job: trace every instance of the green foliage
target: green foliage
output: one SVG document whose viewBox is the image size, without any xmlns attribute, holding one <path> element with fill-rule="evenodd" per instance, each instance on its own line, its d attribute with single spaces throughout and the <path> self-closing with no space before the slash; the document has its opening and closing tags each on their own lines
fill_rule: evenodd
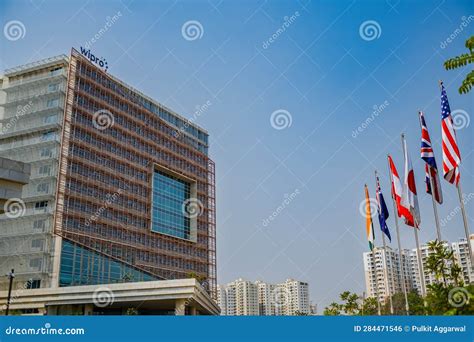
<svg viewBox="0 0 474 342">
<path fill-rule="evenodd" d="M 367 298 L 363 299 L 356 294 L 349 291 L 345 291 L 340 294 L 340 299 L 344 302 L 341 304 L 334 302 L 324 309 L 323 314 L 327 316 L 350 315 L 376 315 L 378 311 L 377 302 L 375 298 Z"/>
<path fill-rule="evenodd" d="M 465 45 L 468 50 L 469 48 L 469 53 L 462 54 L 448 60 L 444 64 L 445 70 L 450 70 L 458 68 L 463 67 L 469 64 L 474 63 L 474 35 L 466 41 Z M 466 77 L 463 81 L 459 89 L 459 93 L 464 94 L 468 93 L 474 85 L 474 70 L 468 73 Z"/>
<path fill-rule="evenodd" d="M 360 310 L 360 315 L 364 315 L 366 316 L 373 315 L 377 315 L 378 313 L 378 306 L 376 298 L 370 297 L 368 297 L 363 301 L 361 311 Z"/>
<path fill-rule="evenodd" d="M 125 313 L 125 315 L 138 315 L 138 310 L 136 308 L 132 307 L 131 307 L 127 309 Z"/>
<path fill-rule="evenodd" d="M 424 302 L 422 297 L 415 291 L 410 291 L 412 292 L 408 292 L 407 296 L 409 307 L 409 315 L 423 315 L 425 312 Z M 392 300 L 394 312 L 394 315 L 406 315 L 406 305 L 404 293 L 400 292 L 392 295 Z M 388 299 L 382 309 L 382 313 L 385 315 L 390 315 L 390 303 Z"/>
<path fill-rule="evenodd" d="M 334 302 L 324 309 L 323 315 L 328 316 L 337 316 L 341 315 L 341 308 L 340 304 Z"/>
<path fill-rule="evenodd" d="M 308 316 L 308 313 L 303 312 L 299 311 L 295 311 L 295 316 Z"/>
<path fill-rule="evenodd" d="M 446 246 L 440 241 L 436 240 L 428 243 L 430 253 L 426 261 L 426 269 L 435 275 L 436 282 L 427 286 L 427 295 L 425 299 L 427 304 L 426 308 L 427 314 L 434 315 L 472 315 L 474 312 L 473 285 L 464 286 L 462 278 L 462 270 L 456 261 L 453 251 Z"/>
</svg>

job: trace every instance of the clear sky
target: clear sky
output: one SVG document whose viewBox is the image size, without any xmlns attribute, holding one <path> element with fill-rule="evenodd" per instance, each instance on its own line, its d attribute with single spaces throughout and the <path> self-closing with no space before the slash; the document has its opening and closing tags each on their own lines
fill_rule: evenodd
<svg viewBox="0 0 474 342">
<path fill-rule="evenodd" d="M 47 57 L 69 52 L 72 47 L 84 46 L 97 34 L 99 38 L 90 46 L 93 53 L 108 60 L 109 72 L 190 119 L 198 106 L 208 105 L 193 118 L 210 133 L 210 154 L 217 167 L 218 281 L 224 283 L 239 277 L 279 282 L 291 277 L 309 282 L 312 299 L 321 309 L 346 289 L 360 293 L 365 290 L 362 255 L 368 248 L 359 207 L 365 182 L 374 194 L 374 169 L 379 171 L 383 190 L 391 211 L 386 155 L 392 153 L 401 174 L 403 170 L 400 133 L 405 131 L 414 166 L 420 201 L 422 222 L 420 240 L 426 241 L 435 237 L 431 199 L 424 192 L 423 163 L 419 157 L 420 133 L 417 110 L 424 110 L 438 162 L 441 166 L 440 96 L 437 80 L 444 79 L 453 112 L 457 110 L 461 124 L 474 112 L 473 94 L 459 95 L 457 91 L 462 79 L 473 67 L 447 72 L 442 65 L 447 58 L 466 52 L 464 41 L 474 30 L 473 1 L 210 1 L 0 1 L 1 28 L 13 20 L 21 21 L 19 37 L 13 30 L 0 36 L 0 70 Z M 458 140 L 463 159 L 461 179 L 464 193 L 473 193 L 473 122 L 458 131 Z M 442 179 L 445 202 L 439 209 L 440 218 L 446 218 L 458 205 L 456 189 Z M 442 227 L 443 238 L 454 241 L 464 236 L 461 215 L 455 214 L 452 220 Z M 403 247 L 414 248 L 414 241 L 411 229 L 401 226 Z M 468 201 L 467 208 L 472 232 L 474 201 Z M 366 128 L 354 133 L 368 117 L 374 119 Z M 265 221 L 287 199 L 287 203 L 269 222 Z M 376 222 L 376 244 L 380 244 L 380 230 Z M 394 236 L 393 214 L 388 223 Z M 373 114 L 375 106 L 382 109 Z"/>
</svg>

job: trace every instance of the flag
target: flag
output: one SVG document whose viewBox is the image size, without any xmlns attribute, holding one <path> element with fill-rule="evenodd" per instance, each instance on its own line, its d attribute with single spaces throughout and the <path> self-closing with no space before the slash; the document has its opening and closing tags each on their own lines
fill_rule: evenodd
<svg viewBox="0 0 474 342">
<path fill-rule="evenodd" d="M 449 183 L 458 185 L 460 177 L 459 166 L 461 162 L 461 157 L 456 140 L 456 136 L 454 128 L 449 104 L 445 88 L 441 81 L 441 106 L 442 128 L 442 139 L 443 161 L 443 171 L 444 177 Z"/>
<path fill-rule="evenodd" d="M 398 172 L 392 159 L 390 155 L 388 155 L 388 159 L 392 177 L 391 181 L 392 185 L 392 196 L 396 202 L 397 212 L 398 216 L 407 218 L 408 216 L 410 222 L 414 222 L 413 221 L 412 215 L 408 207 L 403 207 L 401 201 L 403 189 Z"/>
<path fill-rule="evenodd" d="M 370 250 L 372 251 L 374 247 L 374 243 L 375 237 L 373 229 L 372 219 L 372 215 L 371 211 L 369 194 L 367 185 L 365 185 L 365 191 L 366 203 L 365 207 L 366 221 L 366 232 Z"/>
<path fill-rule="evenodd" d="M 390 232 L 388 226 L 386 222 L 389 216 L 389 214 L 381 189 L 378 176 L 376 176 L 376 188 L 377 186 L 376 195 L 377 202 L 378 208 L 377 206 L 378 212 L 378 217 L 381 230 L 388 238 L 391 243 L 391 237 Z"/>
<path fill-rule="evenodd" d="M 435 159 L 434 152 L 432 147 L 430 138 L 425 119 L 423 114 L 420 110 L 419 115 L 420 123 L 422 131 L 421 140 L 421 158 L 426 162 L 425 167 L 425 174 L 426 192 L 433 196 L 433 190 L 434 190 L 434 197 L 437 202 L 441 204 L 443 201 L 441 187 L 437 166 Z M 434 189 L 431 189 L 430 176 L 433 182 Z"/>
<path fill-rule="evenodd" d="M 413 168 L 409 154 L 405 138 L 402 135 L 404 149 L 405 161 L 405 170 L 402 195 L 401 201 L 400 203 L 402 207 L 409 209 L 411 215 L 405 216 L 405 223 L 410 226 L 418 228 L 421 222 L 419 207 L 417 198 L 417 194 Z"/>
</svg>

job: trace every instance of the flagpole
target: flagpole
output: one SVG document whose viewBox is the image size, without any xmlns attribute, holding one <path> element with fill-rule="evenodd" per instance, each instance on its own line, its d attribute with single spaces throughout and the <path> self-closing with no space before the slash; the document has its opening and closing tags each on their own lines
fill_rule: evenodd
<svg viewBox="0 0 474 342">
<path fill-rule="evenodd" d="M 474 259 L 473 252 L 471 247 L 470 238 L 470 232 L 469 230 L 467 218 L 464 205 L 464 201 L 462 197 L 461 183 L 459 179 L 457 186 L 458 192 L 458 193 L 463 220 L 465 233 L 469 252 L 470 254 L 471 266 L 471 270 L 474 266 Z"/>
<path fill-rule="evenodd" d="M 379 317 L 381 314 L 381 310 L 379 298 L 378 285 L 377 274 L 377 270 L 375 254 L 375 243 L 372 249 L 372 255 L 374 268 L 375 282 L 376 294 L 377 306 L 377 310 Z M 373 222 L 372 224 L 372 230 L 373 228 Z"/>
<path fill-rule="evenodd" d="M 426 291 L 425 286 L 424 271 L 422 259 L 422 254 L 419 242 L 418 233 L 418 228 L 414 226 L 414 232 L 417 251 L 417 255 L 419 271 L 420 282 L 421 290 L 422 294 L 421 292 L 422 297 L 425 297 Z M 416 218 L 414 218 L 415 222 L 415 225 L 418 226 L 418 224 L 416 220 Z"/>
<path fill-rule="evenodd" d="M 436 202 L 435 201 L 435 193 L 434 182 L 431 171 L 431 166 L 427 164 L 426 164 L 428 168 L 428 174 L 430 183 L 431 191 L 431 196 L 436 226 L 437 238 L 439 242 L 442 242 L 440 225 L 439 223 L 439 219 Z M 421 117 L 419 117 L 420 127 L 423 131 L 423 128 L 421 122 Z M 419 116 L 420 116 L 421 111 L 418 112 Z M 433 150 L 433 154 L 434 156 L 434 152 Z"/>
<path fill-rule="evenodd" d="M 431 166 L 428 165 L 428 172 L 430 181 L 431 191 L 431 196 L 434 214 L 436 226 L 437 234 L 437 238 L 439 242 L 442 242 L 440 226 L 439 219 L 436 202 L 435 203 L 434 192 L 434 183 L 431 172 Z"/>
<path fill-rule="evenodd" d="M 416 216 L 417 215 L 413 214 L 414 224 L 415 225 L 414 230 L 415 240 L 417 252 L 418 265 L 420 277 L 421 294 L 424 298 L 426 293 L 425 291 L 425 287 L 424 270 L 422 261 L 422 257 L 420 245 L 419 243 L 418 232 L 417 230 L 419 226 L 419 224 L 417 221 Z M 405 135 L 402 133 L 401 135 L 402 145 L 404 156 L 408 155 L 407 154 L 405 143 Z"/>
<path fill-rule="evenodd" d="M 393 303 L 390 288 L 390 283 L 388 274 L 387 257 L 387 249 L 385 237 L 383 230 L 381 233 L 382 237 L 383 246 L 384 252 L 383 263 L 384 261 L 384 278 L 386 279 L 385 286 L 386 292 L 389 298 L 390 307 L 390 311 L 393 316 L 393 312 L 394 314 Z M 378 187 L 377 176 L 377 171 L 375 171 L 376 187 Z M 380 207 L 380 202 L 379 205 Z M 379 215 L 381 214 L 380 212 Z"/>
<path fill-rule="evenodd" d="M 409 315 L 409 305 L 407 291 L 406 286 L 406 282 L 402 264 L 403 263 L 402 256 L 402 248 L 401 243 L 399 226 L 398 217 L 398 211 L 396 206 L 396 202 L 394 196 L 393 191 L 391 191 L 391 196 L 393 205 L 394 217 L 396 227 L 397 239 L 399 259 L 399 271 L 401 276 L 402 288 L 404 294 L 405 300 L 405 308 L 407 316 Z M 393 181 L 393 177 L 390 166 L 388 158 L 387 158 L 390 177 L 391 182 Z"/>
<path fill-rule="evenodd" d="M 375 236 L 372 217 L 372 213 L 370 209 L 370 202 L 367 184 L 364 185 L 366 200 L 366 219 L 370 219 L 371 230 L 372 236 L 372 241 L 373 243 L 371 244 L 369 239 L 369 246 L 372 252 L 373 264 L 375 279 L 375 293 L 376 295 L 377 307 L 378 314 L 380 317 L 381 313 L 381 309 L 379 299 L 378 288 L 377 271 L 375 253 Z"/>
<path fill-rule="evenodd" d="M 468 247 L 469 253 L 470 251 L 471 268 L 473 268 L 474 266 L 474 257 L 470 241 L 470 231 L 468 225 L 467 216 L 465 210 L 464 202 L 462 196 L 462 192 L 461 188 L 460 179 L 459 180 L 457 186 L 458 193 L 463 220 L 464 228 Z M 442 91 L 442 85 L 443 81 L 439 80 L 439 86 Z"/>
</svg>

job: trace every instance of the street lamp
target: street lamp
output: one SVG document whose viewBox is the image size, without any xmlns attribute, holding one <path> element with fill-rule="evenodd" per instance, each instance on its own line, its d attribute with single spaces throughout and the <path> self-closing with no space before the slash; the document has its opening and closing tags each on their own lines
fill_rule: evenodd
<svg viewBox="0 0 474 342">
<path fill-rule="evenodd" d="M 8 273 L 9 281 L 9 286 L 7 299 L 6 310 L 5 315 L 8 316 L 9 312 L 10 303 L 11 299 L 11 294 L 13 282 L 13 278 L 15 277 L 14 273 L 14 269 L 13 268 L 9 274 Z"/>
</svg>

